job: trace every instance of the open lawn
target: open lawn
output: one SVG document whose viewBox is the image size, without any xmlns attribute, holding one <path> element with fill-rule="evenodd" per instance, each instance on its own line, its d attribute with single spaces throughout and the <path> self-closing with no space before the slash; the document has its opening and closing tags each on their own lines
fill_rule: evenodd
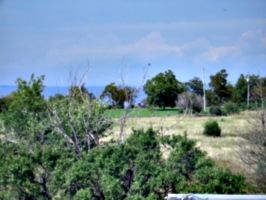
<svg viewBox="0 0 266 200">
<path fill-rule="evenodd" d="M 145 129 L 152 127 L 160 132 L 160 134 L 168 135 L 172 135 L 183 134 L 186 132 L 188 138 L 195 140 L 197 142 L 197 146 L 202 150 L 206 152 L 208 156 L 216 162 L 216 164 L 222 167 L 229 167 L 232 172 L 245 174 L 247 176 L 251 169 L 246 167 L 237 156 L 238 145 L 248 145 L 247 142 L 240 136 L 243 134 L 250 128 L 246 120 L 245 113 L 240 113 L 242 114 L 237 115 L 217 117 L 195 117 L 193 116 L 176 114 L 176 116 L 169 115 L 171 116 L 144 117 L 140 117 L 128 118 L 125 127 L 123 135 L 124 139 L 130 135 L 132 128 L 137 129 L 143 128 Z M 211 119 L 216 120 L 221 128 L 222 132 L 220 137 L 209 137 L 202 135 L 204 123 Z M 117 139 L 119 134 L 120 126 L 118 122 L 113 128 L 107 138 L 103 139 L 106 140 L 113 139 Z M 167 157 L 167 149 L 163 152 Z M 173 111 L 168 113 L 175 113 Z"/>
</svg>

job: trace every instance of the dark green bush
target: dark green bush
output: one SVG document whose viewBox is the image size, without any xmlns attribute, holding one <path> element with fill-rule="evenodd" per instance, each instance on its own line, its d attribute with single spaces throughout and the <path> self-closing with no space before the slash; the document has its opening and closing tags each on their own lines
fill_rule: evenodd
<svg viewBox="0 0 266 200">
<path fill-rule="evenodd" d="M 229 101 L 224 104 L 224 108 L 227 114 L 231 114 L 238 113 L 238 107 L 236 103 Z"/>
<path fill-rule="evenodd" d="M 221 134 L 221 129 L 216 121 L 209 121 L 205 123 L 204 126 L 203 134 L 208 136 L 212 136 L 219 137 Z"/>
<path fill-rule="evenodd" d="M 242 183 L 244 183 L 245 179 L 244 176 L 239 174 L 233 175 L 232 174 L 228 168 L 211 167 L 206 167 L 200 169 L 196 171 L 195 177 L 197 178 L 198 182 L 197 189 L 192 192 L 197 193 L 203 192 L 206 193 L 211 193 L 214 191 L 218 194 L 241 194 L 245 193 L 245 189 L 249 187 L 245 184 Z M 241 186 L 243 187 L 239 187 L 239 184 L 244 184 Z"/>
<path fill-rule="evenodd" d="M 222 110 L 217 106 L 211 106 L 210 109 L 210 114 L 220 116 L 222 115 Z"/>
</svg>

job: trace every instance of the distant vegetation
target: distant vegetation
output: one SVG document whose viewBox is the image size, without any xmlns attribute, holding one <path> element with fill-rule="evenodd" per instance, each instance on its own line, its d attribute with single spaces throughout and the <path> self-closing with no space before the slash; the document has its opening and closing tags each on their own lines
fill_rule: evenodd
<svg viewBox="0 0 266 200">
<path fill-rule="evenodd" d="M 266 151 L 265 104 L 266 78 L 253 75 L 249 76 L 249 83 L 242 74 L 239 78 L 235 87 L 226 81 L 228 75 L 224 69 L 211 77 L 210 89 L 206 91 L 208 110 L 203 113 L 203 87 L 201 80 L 196 77 L 186 83 L 180 83 L 171 70 L 159 74 L 144 84 L 144 90 L 148 96 L 139 103 L 134 101 L 138 93 L 138 88 L 123 85 L 117 86 L 113 83 L 107 85 L 100 98 L 96 98 L 83 84 L 79 85 L 75 84 L 71 85 L 67 95 L 57 94 L 47 99 L 42 96 L 44 75 L 36 78 L 33 74 L 28 82 L 18 77 L 16 81 L 18 90 L 0 99 L 0 157 L 0 199 L 144 199 L 161 199 L 169 193 L 231 193 L 262 192 L 266 187 L 266 161 L 264 156 Z M 209 144 L 217 140 L 222 140 L 229 136 L 242 137 L 235 153 L 239 160 L 252 168 L 252 178 L 246 179 L 243 174 L 232 172 L 217 160 L 213 161 L 199 148 L 194 140 L 188 139 L 193 132 L 201 133 L 195 138 L 206 145 L 198 145 L 203 149 L 208 147 L 207 141 L 212 140 Z M 228 133 L 228 129 L 224 124 L 229 123 L 225 116 L 238 113 L 245 110 L 250 114 L 245 123 L 249 129 L 238 129 L 239 125 L 235 124 L 236 128 Z M 225 118 L 217 118 L 199 126 L 193 120 L 185 121 L 185 116 L 192 116 L 195 121 L 197 116 L 221 116 Z M 247 103 L 247 87 L 250 93 L 250 101 Z M 211 136 L 222 136 L 220 137 L 205 137 L 202 133 Z M 177 132 L 185 126 L 184 133 Z M 103 98 L 108 99 L 108 103 L 104 103 Z"/>
</svg>

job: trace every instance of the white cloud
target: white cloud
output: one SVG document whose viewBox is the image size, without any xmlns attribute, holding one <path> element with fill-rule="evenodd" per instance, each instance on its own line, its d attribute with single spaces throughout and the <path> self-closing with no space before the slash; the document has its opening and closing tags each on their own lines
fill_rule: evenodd
<svg viewBox="0 0 266 200">
<path fill-rule="evenodd" d="M 126 42 L 121 39 L 119 35 L 108 33 L 103 35 L 89 34 L 79 37 L 69 39 L 67 38 L 62 38 L 54 41 L 47 53 L 48 58 L 64 61 L 66 63 L 70 63 L 87 60 L 98 61 L 111 59 L 119 61 L 123 57 L 144 62 L 151 62 L 155 59 L 162 60 L 166 60 L 170 58 L 190 60 L 195 63 L 210 62 L 218 62 L 222 59 L 230 59 L 235 56 L 240 58 L 244 55 L 248 55 L 260 53 L 261 55 L 263 48 L 265 50 L 266 40 L 262 30 L 252 30 L 241 33 L 238 40 L 234 40 L 224 45 L 220 43 L 219 46 L 214 39 L 213 41 L 207 37 L 206 38 L 200 37 L 190 41 L 180 41 L 179 44 L 174 40 L 168 40 L 167 36 L 162 35 L 160 31 L 153 31 L 137 39 L 132 39 Z M 226 42 L 226 36 L 222 39 Z"/>
<path fill-rule="evenodd" d="M 48 50 L 47 55 L 49 57 L 60 58 L 61 60 L 78 58 L 82 56 L 92 57 L 93 59 L 97 59 L 116 58 L 120 59 L 125 56 L 126 57 L 132 57 L 138 59 L 150 59 L 162 56 L 168 55 L 181 56 L 182 54 L 181 49 L 178 47 L 173 45 L 167 44 L 162 36 L 159 32 L 151 32 L 151 33 L 139 39 L 128 44 L 122 44 L 118 37 L 111 34 L 107 34 L 102 36 L 98 36 L 90 34 L 82 38 L 77 41 L 66 40 L 58 46 L 58 41 L 56 42 L 57 46 Z"/>
<path fill-rule="evenodd" d="M 250 30 L 242 33 L 242 34 L 239 39 L 238 46 L 239 51 L 239 55 L 243 57 L 243 59 L 248 58 L 246 57 L 252 58 L 250 57 L 256 58 L 261 56 L 265 57 L 266 55 L 265 53 L 266 49 L 266 45 L 265 32 L 261 29 L 257 29 L 259 30 Z"/>
<path fill-rule="evenodd" d="M 243 35 L 240 36 L 240 40 L 246 40 L 257 37 L 262 34 L 262 31 L 260 30 L 250 30 L 248 31 L 247 31 L 241 34 Z"/>
<path fill-rule="evenodd" d="M 122 45 L 116 48 L 114 52 L 117 54 L 124 55 L 133 55 L 139 58 L 144 59 L 149 59 L 163 56 L 164 55 L 168 55 L 181 56 L 182 54 L 180 47 L 173 45 L 167 44 L 164 40 L 160 32 L 151 32 L 150 34 L 130 44 L 126 45 Z"/>
<path fill-rule="evenodd" d="M 211 47 L 205 52 L 200 55 L 197 59 L 210 62 L 216 62 L 223 57 L 227 56 L 231 56 L 231 55 L 236 53 L 237 52 L 237 48 L 233 46 L 229 46 L 225 47 L 221 46 L 223 47 Z"/>
<path fill-rule="evenodd" d="M 202 50 L 207 48 L 210 47 L 210 42 L 203 38 L 199 38 L 193 41 L 189 42 L 188 42 L 184 44 L 181 46 L 181 50 L 184 52 L 197 51 L 202 51 Z"/>
</svg>

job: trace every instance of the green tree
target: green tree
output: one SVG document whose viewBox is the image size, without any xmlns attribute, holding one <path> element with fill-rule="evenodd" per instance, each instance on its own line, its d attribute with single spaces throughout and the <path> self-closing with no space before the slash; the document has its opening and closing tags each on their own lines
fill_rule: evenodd
<svg viewBox="0 0 266 200">
<path fill-rule="evenodd" d="M 79 98 L 80 100 L 84 99 L 83 100 L 88 98 L 90 99 L 94 99 L 96 98 L 94 94 L 88 91 L 88 90 L 85 86 L 85 84 L 82 84 L 80 87 L 75 85 L 76 86 L 71 86 L 69 89 L 69 93 L 68 95 L 73 98 Z"/>
<path fill-rule="evenodd" d="M 92 148 L 99 145 L 99 139 L 103 136 L 103 132 L 113 123 L 104 115 L 105 106 L 101 104 L 96 100 L 87 98 L 81 101 L 78 99 L 67 96 L 57 95 L 45 101 L 41 93 L 44 86 L 42 82 L 44 77 L 35 79 L 32 74 L 30 81 L 25 81 L 18 78 L 18 90 L 13 93 L 14 97 L 8 108 L 1 113 L 1 119 L 4 119 L 0 141 L 1 145 L 0 154 L 1 158 L 0 163 L 0 199 L 51 199 L 60 194 L 61 185 L 58 185 L 55 178 L 59 173 L 58 168 L 63 169 L 63 172 L 70 168 L 72 163 L 84 158 L 84 155 L 89 153 Z"/>
<path fill-rule="evenodd" d="M 16 81 L 18 89 L 12 93 L 12 99 L 7 108 L 6 112 L 3 112 L 4 122 L 6 129 L 10 132 L 14 132 L 13 136 L 16 138 L 23 138 L 27 137 L 27 140 L 33 141 L 35 137 L 33 134 L 29 135 L 28 133 L 30 128 L 29 124 L 36 127 L 40 126 L 41 121 L 44 117 L 46 108 L 46 103 L 42 93 L 44 86 L 43 84 L 44 76 L 38 77 L 35 80 L 34 74 L 32 74 L 29 82 L 19 78 Z"/>
<path fill-rule="evenodd" d="M 230 96 L 230 94 L 228 88 L 227 77 L 228 75 L 225 69 L 222 69 L 221 71 L 216 74 L 212 76 L 210 76 L 211 82 L 210 81 L 209 85 L 217 96 L 218 96 L 220 105 L 221 106 L 224 99 Z"/>
<path fill-rule="evenodd" d="M 124 107 L 124 103 L 126 102 L 130 105 L 133 103 L 135 98 L 137 97 L 137 93 L 135 92 L 135 88 L 129 86 L 121 87 L 123 86 L 118 87 L 114 84 L 116 83 L 111 83 L 107 85 L 106 86 L 100 97 L 103 98 L 107 97 L 109 100 L 113 108 L 122 108 Z"/>
<path fill-rule="evenodd" d="M 1 114 L 4 120 L 4 133 L 1 137 L 1 153 L 0 187 L 4 188 L 4 193 L 0 192 L 0 196 L 5 199 L 51 199 L 51 195 L 49 191 L 47 182 L 50 176 L 50 174 L 48 169 L 50 164 L 48 160 L 44 159 L 42 155 L 50 156 L 52 152 L 47 154 L 48 147 L 46 147 L 48 139 L 49 126 L 46 123 L 48 119 L 46 116 L 46 103 L 42 93 L 44 86 L 43 84 L 44 76 L 35 78 L 32 73 L 30 80 L 26 81 L 20 78 L 16 81 L 18 88 L 12 95 L 12 99 L 7 108 Z M 55 145 L 57 140 L 53 141 Z"/>
<path fill-rule="evenodd" d="M 188 89 L 188 91 L 194 92 L 195 94 L 203 96 L 203 83 L 199 77 L 194 77 L 194 78 L 190 80 L 191 81 L 185 83 L 185 84 Z"/>
<path fill-rule="evenodd" d="M 239 105 L 245 103 L 247 103 L 247 93 L 248 87 L 247 89 L 248 83 L 245 76 L 242 74 L 241 74 L 237 81 L 236 85 L 235 86 L 234 94 L 233 95 L 233 101 Z"/>
<path fill-rule="evenodd" d="M 219 99 L 215 93 L 214 94 L 213 90 L 209 89 L 207 90 L 206 91 L 206 101 L 208 106 L 216 105 L 217 107 L 219 104 Z"/>
<path fill-rule="evenodd" d="M 173 107 L 175 107 L 178 94 L 182 93 L 185 90 L 183 85 L 177 80 L 175 76 L 171 70 L 169 70 L 164 73 L 160 73 L 150 80 L 148 80 L 144 86 L 144 90 L 147 95 L 147 103 L 150 105 L 158 106 L 164 109 L 168 106 Z"/>
<path fill-rule="evenodd" d="M 8 95 L 1 98 L 0 99 L 0 113 L 7 110 L 8 108 L 8 107 L 12 101 L 13 99 L 13 95 L 12 93 Z"/>
</svg>

